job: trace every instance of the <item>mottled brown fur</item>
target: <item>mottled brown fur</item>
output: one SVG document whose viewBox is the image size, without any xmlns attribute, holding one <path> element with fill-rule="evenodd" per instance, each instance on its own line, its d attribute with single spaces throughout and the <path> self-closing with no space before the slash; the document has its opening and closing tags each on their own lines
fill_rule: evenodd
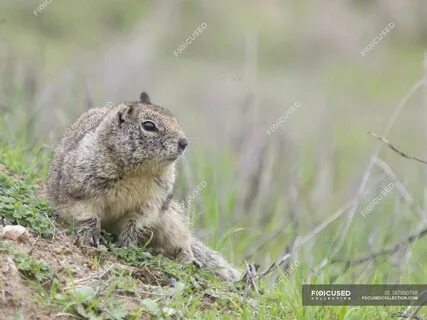
<svg viewBox="0 0 427 320">
<path fill-rule="evenodd" d="M 191 235 L 186 217 L 182 213 L 176 202 L 172 200 L 175 178 L 175 162 L 183 152 L 187 143 L 184 133 L 174 116 L 166 109 L 153 105 L 147 95 L 143 93 L 139 101 L 123 103 L 116 106 L 89 109 L 66 132 L 55 152 L 49 173 L 47 188 L 48 194 L 54 205 L 57 213 L 63 219 L 79 226 L 79 233 L 87 244 L 96 245 L 102 240 L 101 228 L 116 235 L 120 244 L 126 246 L 134 246 L 143 243 L 152 236 L 152 245 L 166 256 L 187 262 L 198 261 L 203 266 L 215 269 L 216 273 L 225 280 L 237 280 L 239 275 L 219 254 L 206 247 Z"/>
</svg>

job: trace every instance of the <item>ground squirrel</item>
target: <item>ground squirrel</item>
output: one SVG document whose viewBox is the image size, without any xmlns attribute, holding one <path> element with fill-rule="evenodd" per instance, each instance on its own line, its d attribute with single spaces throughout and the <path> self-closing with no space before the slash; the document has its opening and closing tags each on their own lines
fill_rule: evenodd
<svg viewBox="0 0 427 320">
<path fill-rule="evenodd" d="M 122 103 L 118 105 L 91 109 L 84 113 L 66 132 L 55 152 L 49 172 L 47 187 L 49 197 L 53 203 L 58 216 L 78 226 L 78 233 L 87 244 L 97 246 L 102 239 L 101 228 L 117 236 L 118 243 L 123 246 L 136 246 L 144 243 L 151 238 L 151 245 L 168 257 L 180 259 L 185 262 L 196 262 L 202 266 L 214 269 L 216 274 L 225 280 L 237 281 L 240 273 L 227 263 L 221 255 L 207 247 L 190 233 L 187 218 L 182 213 L 178 204 L 172 199 L 175 181 L 175 163 L 187 147 L 188 142 L 182 129 L 173 115 L 166 109 L 152 104 L 147 94 L 142 92 L 139 101 Z"/>
</svg>

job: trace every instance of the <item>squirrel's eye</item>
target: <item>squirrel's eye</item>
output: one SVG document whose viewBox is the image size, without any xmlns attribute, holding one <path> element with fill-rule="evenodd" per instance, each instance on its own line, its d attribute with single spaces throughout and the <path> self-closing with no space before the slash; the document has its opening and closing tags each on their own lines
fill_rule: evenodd
<svg viewBox="0 0 427 320">
<path fill-rule="evenodd" d="M 152 131 L 150 132 L 157 131 L 157 127 L 156 127 L 155 123 L 154 123 L 151 121 L 144 121 L 142 124 L 142 128 L 146 131 Z"/>
</svg>

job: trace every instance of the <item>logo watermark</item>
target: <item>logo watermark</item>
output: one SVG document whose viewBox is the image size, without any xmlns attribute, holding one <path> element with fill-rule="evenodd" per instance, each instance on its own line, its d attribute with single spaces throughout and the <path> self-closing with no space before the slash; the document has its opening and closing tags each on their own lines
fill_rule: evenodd
<svg viewBox="0 0 427 320">
<path fill-rule="evenodd" d="M 173 52 L 173 53 L 176 57 L 180 54 L 207 28 L 207 23 L 203 23 L 195 29 L 191 35 L 187 37 L 185 41 L 180 44 Z"/>
<path fill-rule="evenodd" d="M 276 290 L 280 283 L 282 282 L 290 276 L 300 264 L 299 261 L 295 260 L 297 261 L 293 261 L 285 271 L 272 285 L 267 288 L 266 293 L 269 294 L 273 291 L 271 290 Z"/>
<path fill-rule="evenodd" d="M 38 16 L 38 14 L 44 12 L 48 6 L 50 3 L 51 5 L 52 0 L 43 0 L 37 8 L 33 11 L 34 15 Z"/>
<path fill-rule="evenodd" d="M 371 212 L 377 204 L 379 204 L 380 201 L 384 199 L 384 197 L 388 194 L 395 188 L 395 184 L 393 183 L 391 183 L 385 187 L 366 207 L 360 212 L 361 215 L 365 217 L 369 214 L 371 213 Z"/>
<path fill-rule="evenodd" d="M 298 101 L 297 101 L 289 107 L 284 114 L 281 115 L 276 122 L 271 125 L 266 131 L 266 133 L 270 135 L 276 131 L 282 124 L 286 122 L 289 117 L 296 112 L 296 110 L 300 107 L 301 103 Z"/>
<path fill-rule="evenodd" d="M 188 206 L 189 202 L 190 204 L 191 202 L 207 185 L 206 181 L 202 181 L 185 199 L 186 200 L 180 201 L 178 205 L 180 209 L 183 209 Z"/>
<path fill-rule="evenodd" d="M 374 49 L 376 45 L 378 45 L 380 41 L 382 41 L 384 37 L 385 37 L 394 29 L 395 25 L 392 21 L 364 48 L 361 52 L 362 56 L 364 56 Z"/>
<path fill-rule="evenodd" d="M 111 108 L 113 106 L 113 102 L 111 101 L 110 101 L 106 103 L 103 107 Z"/>
<path fill-rule="evenodd" d="M 93 128 L 97 127 L 99 123 L 97 122 L 96 122 L 91 121 L 87 122 L 83 129 L 83 130 L 87 132 L 92 130 Z M 103 105 L 103 108 L 111 108 L 113 106 L 113 102 L 109 101 L 107 103 Z"/>
<path fill-rule="evenodd" d="M 371 285 L 337 284 L 327 285 L 322 284 L 318 285 L 302 285 L 302 290 L 303 306 L 329 305 L 352 306 L 373 306 L 377 305 L 390 306 L 399 306 L 410 305 L 418 306 L 426 304 L 427 292 L 427 285 L 419 285 L 397 284 L 390 285 L 384 284 Z"/>
</svg>

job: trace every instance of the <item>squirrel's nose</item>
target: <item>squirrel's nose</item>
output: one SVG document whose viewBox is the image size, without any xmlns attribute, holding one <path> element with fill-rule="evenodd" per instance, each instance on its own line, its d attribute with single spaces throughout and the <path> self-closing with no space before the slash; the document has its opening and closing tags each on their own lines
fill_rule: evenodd
<svg viewBox="0 0 427 320">
<path fill-rule="evenodd" d="M 178 148 L 180 151 L 184 151 L 185 149 L 188 145 L 188 140 L 185 138 L 180 138 L 178 141 Z"/>
</svg>

